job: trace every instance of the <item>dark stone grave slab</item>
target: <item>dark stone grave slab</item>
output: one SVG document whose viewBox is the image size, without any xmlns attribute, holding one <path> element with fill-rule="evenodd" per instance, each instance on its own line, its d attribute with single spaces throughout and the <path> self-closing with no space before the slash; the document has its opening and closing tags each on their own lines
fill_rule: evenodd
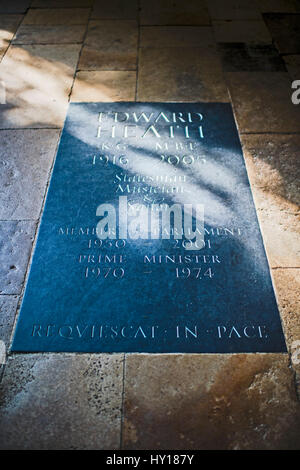
<svg viewBox="0 0 300 470">
<path fill-rule="evenodd" d="M 35 251 L 12 346 L 12 351 L 130 352 L 177 353 L 285 352 L 286 348 L 268 265 L 236 127 L 230 104 L 220 103 L 72 103 L 69 108 L 50 184 Z"/>
</svg>

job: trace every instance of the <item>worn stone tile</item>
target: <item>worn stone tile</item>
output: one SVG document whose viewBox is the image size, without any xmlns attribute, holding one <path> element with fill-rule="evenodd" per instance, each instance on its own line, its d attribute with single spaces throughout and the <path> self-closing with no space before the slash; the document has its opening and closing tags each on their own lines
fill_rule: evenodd
<svg viewBox="0 0 300 470">
<path fill-rule="evenodd" d="M 289 74 L 293 80 L 297 80 L 300 79 L 300 54 L 298 55 L 289 55 L 283 56 L 284 61 Z"/>
<path fill-rule="evenodd" d="M 274 46 L 271 45 L 235 43 L 219 43 L 218 47 L 221 56 L 223 69 L 226 72 L 253 71 L 286 71 L 285 63 Z"/>
<path fill-rule="evenodd" d="M 81 46 L 76 44 L 72 45 L 62 44 L 58 45 L 33 45 L 11 46 L 0 64 L 0 77 L 6 88 L 6 105 L 0 105 L 0 128 L 35 127 L 62 127 L 68 103 L 68 96 L 70 92 Z"/>
<path fill-rule="evenodd" d="M 285 209 L 289 212 L 297 213 L 300 202 L 300 169 L 299 165 L 300 155 L 300 135 L 266 134 L 249 135 L 243 134 L 241 139 L 249 177 L 252 185 L 259 188 L 266 193 L 265 197 L 271 200 L 271 206 L 277 203 L 281 205 L 285 204 Z"/>
<path fill-rule="evenodd" d="M 137 55 L 137 51 L 119 51 L 113 47 L 108 50 L 100 48 L 95 48 L 88 46 L 84 46 L 80 57 L 80 61 L 78 65 L 78 70 L 86 70 L 95 71 L 99 70 L 108 71 L 127 70 L 128 71 L 132 70 L 136 70 Z"/>
<path fill-rule="evenodd" d="M 223 80 L 221 65 L 218 56 L 214 54 L 205 54 L 201 48 L 142 48 L 140 54 L 139 65 L 138 88 L 138 101 L 228 101 L 228 96 L 226 87 Z"/>
<path fill-rule="evenodd" d="M 209 13 L 212 19 L 217 20 L 234 20 L 245 19 L 249 20 L 256 19 L 261 19 L 261 15 L 259 11 L 258 6 L 255 1 L 243 0 L 231 0 L 224 2 L 224 0 L 207 0 L 207 5 Z"/>
<path fill-rule="evenodd" d="M 201 47 L 206 50 L 215 49 L 216 47 L 212 28 L 207 26 L 142 26 L 140 29 L 140 47 L 154 47 L 158 48 L 173 47 Z"/>
<path fill-rule="evenodd" d="M 0 15 L 0 62 L 4 55 L 16 31 L 18 26 L 23 18 L 23 15 Z"/>
<path fill-rule="evenodd" d="M 258 218 L 268 259 L 269 265 L 273 268 L 287 267 L 285 268 L 300 267 L 300 221 L 299 214 L 295 213 L 292 205 L 292 210 L 288 212 L 286 200 L 282 200 L 281 204 L 278 197 L 274 203 L 274 198 L 269 196 L 266 192 L 259 188 L 253 187 L 252 190 Z"/>
<path fill-rule="evenodd" d="M 13 219 L 17 220 L 24 219 L 38 219 L 40 212 L 47 182 L 50 170 L 55 154 L 57 144 L 59 137 L 59 131 L 42 129 L 38 130 L 14 130 L 0 131 L 0 138 L 1 142 L 0 151 L 0 220 L 4 220 Z"/>
<path fill-rule="evenodd" d="M 104 19 L 138 19 L 138 0 L 126 0 L 126 3 L 122 0 L 109 0 L 111 1 L 103 0 L 95 0 L 94 3 L 91 15 L 91 18 Z"/>
<path fill-rule="evenodd" d="M 291 353 L 295 347 L 295 342 L 299 341 L 298 347 L 300 344 L 300 268 L 296 269 L 278 269 L 272 270 L 272 276 L 279 308 L 284 328 L 287 345 Z M 294 364 L 298 369 L 299 374 L 300 372 L 300 356 L 298 364 L 297 360 Z"/>
<path fill-rule="evenodd" d="M 20 294 L 22 289 L 23 284 L 29 259 L 36 228 L 36 223 L 33 221 L 0 221 L 0 294 Z"/>
<path fill-rule="evenodd" d="M 17 308 L 18 300 L 18 296 L 14 295 L 0 295 L 0 341 L 4 342 L 7 351 L 9 346 L 10 342 L 11 335 L 13 328 L 15 316 Z"/>
<path fill-rule="evenodd" d="M 291 355 L 291 362 L 296 374 L 296 383 L 298 391 L 298 397 L 300 393 L 300 300 L 300 269 L 277 269 L 272 271 L 273 282 L 281 316 L 287 344 L 289 350 Z"/>
<path fill-rule="evenodd" d="M 255 187 L 253 191 L 255 204 L 268 259 L 270 266 L 275 268 L 280 267 L 300 267 L 300 221 L 299 214 L 287 211 L 285 200 L 282 205 L 277 200 L 271 209 L 271 202 L 269 198 L 266 199 L 266 193 Z"/>
<path fill-rule="evenodd" d="M 213 26 L 215 34 L 216 41 L 220 43 L 240 43 L 263 44 L 271 44 L 272 40 L 271 36 L 265 24 L 262 20 L 247 20 L 221 21 L 213 21 Z"/>
<path fill-rule="evenodd" d="M 21 25 L 13 41 L 13 44 L 52 44 L 75 43 L 79 43 L 83 41 L 86 28 L 86 25 L 56 25 L 52 26 L 42 25 Z"/>
<path fill-rule="evenodd" d="M 233 103 L 236 118 L 240 133 L 251 132 L 255 133 L 268 132 L 300 132 L 300 108 L 292 104 L 291 97 L 291 83 L 289 75 L 284 72 L 234 72 L 232 73 L 226 73 L 227 82 Z"/>
<path fill-rule="evenodd" d="M 271 13 L 269 14 L 264 14 L 263 16 L 267 26 L 271 34 L 277 48 L 283 54 L 300 54 L 300 15 L 294 14 L 289 14 Z"/>
<path fill-rule="evenodd" d="M 56 9 L 29 9 L 24 19 L 23 24 L 44 25 L 66 25 L 87 24 L 90 12 L 90 8 L 58 8 Z"/>
<path fill-rule="evenodd" d="M 0 401 L 0 448 L 5 449 L 19 449 L 46 450 L 67 449 L 71 450 L 80 449 L 118 449 L 120 442 L 123 363 L 123 357 L 120 353 L 115 355 L 61 354 L 18 354 L 10 357 L 6 366 L 1 386 Z"/>
<path fill-rule="evenodd" d="M 125 395 L 123 439 L 123 449 L 181 449 L 216 450 L 298 449 L 300 442 L 300 424 L 299 403 L 296 396 L 292 372 L 290 368 L 287 354 L 165 355 L 141 355 L 126 356 Z"/>
<path fill-rule="evenodd" d="M 257 0 L 258 7 L 261 12 L 264 13 L 270 12 L 289 13 L 293 13 L 298 11 L 299 10 L 299 6 L 297 6 L 297 0 Z"/>
<path fill-rule="evenodd" d="M 85 8 L 90 7 L 93 5 L 94 0 L 33 0 L 31 3 L 31 7 L 34 8 L 66 8 L 87 7 Z"/>
<path fill-rule="evenodd" d="M 143 25 L 210 25 L 210 19 L 206 5 L 205 0 L 190 0 L 187 2 L 183 2 L 179 0 L 153 0 L 150 2 L 146 0 L 141 0 L 141 7 L 140 18 L 142 26 Z"/>
<path fill-rule="evenodd" d="M 265 244 L 265 245 L 271 267 L 300 267 L 300 227 L 299 208 L 300 198 L 299 177 L 300 135 L 260 134 L 262 135 L 242 135 L 241 139 L 249 177 Z"/>
<path fill-rule="evenodd" d="M 85 41 L 85 45 L 82 51 L 78 68 L 81 70 L 136 70 L 137 54 L 138 30 L 136 21 L 130 20 L 124 21 L 112 20 L 92 20 L 89 24 L 88 32 Z"/>
<path fill-rule="evenodd" d="M 25 13 L 28 8 L 29 8 L 31 1 L 32 0 L 13 0 L 15 1 L 9 0 L 1 0 L 0 7 L 0 13 Z"/>
<path fill-rule="evenodd" d="M 77 73 L 71 96 L 71 101 L 78 102 L 101 101 L 105 102 L 114 101 L 134 101 L 135 97 L 136 79 L 136 72 L 127 71 L 83 71 Z"/>
</svg>

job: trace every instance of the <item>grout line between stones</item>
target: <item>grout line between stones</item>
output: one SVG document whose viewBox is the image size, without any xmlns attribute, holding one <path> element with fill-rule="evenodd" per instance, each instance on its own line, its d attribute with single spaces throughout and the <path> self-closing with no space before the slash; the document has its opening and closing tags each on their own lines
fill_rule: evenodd
<svg viewBox="0 0 300 470">
<path fill-rule="evenodd" d="M 278 132 L 270 131 L 267 131 L 263 132 L 239 132 L 240 135 L 299 135 L 300 133 L 300 132 Z"/>
<path fill-rule="evenodd" d="M 82 44 L 82 41 L 77 41 L 79 42 L 19 42 L 13 42 L 12 45 L 15 46 L 22 46 L 27 45 L 32 46 L 39 45 L 37 46 L 43 45 L 41 46 L 48 45 L 64 45 L 62 46 L 69 45 L 78 45 Z"/>
<path fill-rule="evenodd" d="M 27 23 L 23 25 L 26 26 L 32 26 L 30 27 L 39 26 L 53 27 L 58 26 L 65 26 L 60 24 L 55 23 L 51 24 L 47 23 L 42 23 L 34 24 L 36 23 L 29 24 Z M 72 23 L 67 26 L 84 26 L 87 24 L 85 23 Z M 88 20 L 89 22 L 89 19 Z"/>
<path fill-rule="evenodd" d="M 142 24 L 141 22 L 140 26 L 143 27 L 188 27 L 195 28 L 204 27 L 208 27 L 212 28 L 212 24 L 200 24 L 202 23 L 196 24 L 179 24 L 175 23 L 157 24 Z"/>
<path fill-rule="evenodd" d="M 298 266 L 274 266 L 276 267 L 271 267 L 272 270 L 281 269 L 300 269 L 300 267 Z"/>
<path fill-rule="evenodd" d="M 24 13 L 19 15 L 23 15 L 18 24 L 13 36 L 12 37 L 9 41 L 8 47 L 6 49 L 0 61 L 0 65 L 1 64 L 9 49 L 13 44 L 12 43 L 12 42 L 16 36 L 16 34 L 20 26 L 23 21 L 26 14 L 27 13 Z"/>
</svg>

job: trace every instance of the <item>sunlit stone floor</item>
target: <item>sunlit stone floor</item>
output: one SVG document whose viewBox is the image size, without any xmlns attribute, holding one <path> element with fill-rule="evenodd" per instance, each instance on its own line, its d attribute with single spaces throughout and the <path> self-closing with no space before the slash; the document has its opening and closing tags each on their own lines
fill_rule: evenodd
<svg viewBox="0 0 300 470">
<path fill-rule="evenodd" d="M 291 80 L 300 79 L 300 2 L 296 0 L 228 1 L 224 10 L 224 0 L 179 2 L 158 0 L 2 0 L 0 7 L 0 259 L 0 335 L 6 346 L 6 365 L 1 366 L 0 448 L 59 449 L 295 449 L 300 447 L 300 419 L 298 398 L 300 382 L 300 289 L 299 196 L 300 108 L 291 103 Z M 56 150 L 69 101 L 186 101 L 231 102 L 239 131 L 260 224 L 271 269 L 289 354 L 208 354 L 204 355 L 88 354 L 10 354 L 9 349 L 13 327 L 24 288 L 24 282 Z"/>
</svg>

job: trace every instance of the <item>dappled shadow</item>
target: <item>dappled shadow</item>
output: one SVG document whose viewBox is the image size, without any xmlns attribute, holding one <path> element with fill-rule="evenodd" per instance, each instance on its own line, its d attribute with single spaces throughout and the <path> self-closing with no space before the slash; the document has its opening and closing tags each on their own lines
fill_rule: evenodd
<svg viewBox="0 0 300 470">
<path fill-rule="evenodd" d="M 154 342 L 149 338 L 119 338 L 115 341 L 108 335 L 99 343 L 85 334 L 84 341 L 74 344 L 54 336 L 50 342 L 41 338 L 35 338 L 35 350 L 85 351 L 120 352 L 248 352 L 281 351 L 285 348 L 268 266 L 230 105 L 217 103 L 181 104 L 180 111 L 198 117 L 189 127 L 189 132 L 195 136 L 199 131 L 199 121 L 203 127 L 203 137 L 192 139 L 195 147 L 188 157 L 195 158 L 193 176 L 182 160 L 179 166 L 163 160 L 156 146 L 157 142 L 172 142 L 173 138 L 168 138 L 171 117 L 179 105 L 167 103 L 142 104 L 136 103 L 72 103 L 69 109 L 49 189 L 33 263 L 18 326 L 14 350 L 32 350 L 32 342 L 25 346 L 28 331 L 33 320 L 31 312 L 38 312 L 43 304 L 45 318 L 36 319 L 35 323 L 47 321 L 49 311 L 54 324 L 82 323 L 82 311 L 87 312 L 87 321 L 107 325 L 130 325 L 135 328 L 157 324 L 161 332 L 170 329 L 170 336 L 160 342 Z M 109 227 L 108 238 L 112 240 L 125 238 L 126 242 L 119 252 L 129 261 L 124 264 L 124 275 L 116 281 L 114 277 L 94 277 L 96 270 L 90 273 L 89 254 L 96 255 L 99 251 L 96 234 L 91 231 L 99 224 L 98 206 L 106 204 L 120 215 L 120 196 L 127 196 L 129 205 L 137 204 L 146 208 L 146 214 L 141 212 L 139 223 L 147 228 L 132 235 L 120 235 L 120 223 Z M 181 233 L 176 237 L 169 226 L 167 236 L 154 236 L 148 224 L 149 213 L 156 204 L 175 204 L 184 209 L 184 222 L 188 211 L 199 204 L 204 207 L 204 230 L 196 213 L 193 224 L 206 246 L 188 246 L 184 243 L 188 238 L 184 225 L 180 222 Z M 240 330 L 250 324 L 252 328 L 263 324 L 268 332 L 265 336 L 241 337 L 240 333 L 220 341 L 212 333 L 200 341 L 178 341 L 172 328 L 174 318 L 182 325 L 198 325 L 200 331 L 212 331 L 216 325 L 234 325 Z M 153 120 L 162 112 L 164 117 L 151 132 L 147 119 L 139 121 L 135 129 L 138 136 L 123 142 L 127 122 L 116 122 L 111 111 L 117 111 L 123 116 L 130 116 L 129 123 L 134 127 L 133 112 L 142 113 L 145 105 Z M 98 138 L 99 112 L 107 113 L 101 129 L 104 137 Z M 173 139 L 183 147 L 187 139 L 185 133 Z M 68 283 L 64 281 L 71 266 L 73 273 Z M 202 173 L 204 156 L 210 167 Z M 46 287 L 36 292 L 41 279 Z M 125 159 L 120 159 L 118 144 L 123 146 L 121 153 Z M 93 249 L 88 248 L 88 239 L 92 239 Z M 109 135 L 114 126 L 115 138 Z M 152 276 L 144 275 L 148 267 Z M 185 126 L 178 126 L 177 130 L 182 132 Z M 217 151 L 221 146 L 224 150 L 222 155 Z M 48 292 L 55 292 L 55 296 L 49 297 Z M 115 253 L 112 248 L 108 249 L 109 254 Z"/>
<path fill-rule="evenodd" d="M 80 48 L 78 45 L 64 46 L 57 45 L 53 46 L 46 45 L 42 46 L 29 45 L 21 47 L 11 46 L 5 56 L 0 66 L 0 78 L 5 85 L 6 93 L 6 105 L 1 105 L 1 128 L 6 128 L 62 127 L 68 103 L 68 96 L 72 85 L 74 72 Z"/>
</svg>

